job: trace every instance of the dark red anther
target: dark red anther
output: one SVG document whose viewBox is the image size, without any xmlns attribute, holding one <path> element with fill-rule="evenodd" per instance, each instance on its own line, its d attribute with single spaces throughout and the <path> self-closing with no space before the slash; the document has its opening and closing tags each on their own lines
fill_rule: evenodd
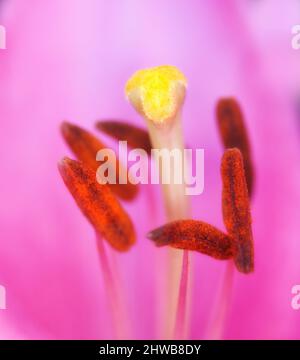
<svg viewBox="0 0 300 360">
<path fill-rule="evenodd" d="M 127 141 L 129 147 L 136 149 L 142 149 L 146 151 L 149 156 L 151 153 L 151 147 L 152 149 L 150 138 L 147 131 L 141 128 L 127 123 L 114 120 L 103 120 L 96 123 L 96 127 L 101 131 L 109 135 L 119 141 Z"/>
<path fill-rule="evenodd" d="M 241 152 L 243 156 L 246 177 L 249 195 L 251 196 L 253 192 L 254 174 L 249 138 L 244 119 L 241 109 L 237 101 L 233 98 L 226 98 L 218 100 L 216 113 L 217 117 L 217 122 L 222 141 L 225 148 L 238 148 Z"/>
<path fill-rule="evenodd" d="M 240 272 L 247 273 L 254 271 L 254 252 L 252 232 L 251 222 L 250 205 L 246 181 L 242 155 L 239 149 L 235 148 L 226 150 L 222 158 L 221 171 L 223 185 L 222 200 L 223 219 L 228 233 L 236 242 L 237 251 L 234 260 L 237 267 Z"/>
<path fill-rule="evenodd" d="M 76 125 L 66 122 L 64 122 L 61 127 L 61 131 L 64 138 L 70 148 L 77 158 L 96 172 L 98 168 L 101 164 L 101 162 L 96 160 L 96 155 L 98 151 L 107 148 L 100 140 L 90 133 L 84 129 Z M 116 174 L 116 184 L 109 184 L 113 192 L 123 200 L 130 200 L 134 199 L 137 194 L 138 190 L 137 186 L 129 182 L 128 178 L 128 174 L 125 174 L 125 170 L 123 170 L 125 178 L 127 176 L 127 184 L 119 184 L 118 181 L 120 174 L 120 168 L 122 168 L 117 158 L 115 162 L 109 164 L 114 170 Z"/>
<path fill-rule="evenodd" d="M 233 257 L 235 253 L 235 245 L 233 239 L 221 231 L 211 225 L 201 221 L 193 220 L 178 220 L 167 224 L 148 233 L 147 237 L 155 242 L 156 246 L 164 246 L 168 245 L 180 249 L 195 251 L 197 251 L 217 259 L 229 259 Z"/>
<path fill-rule="evenodd" d="M 65 184 L 75 200 L 78 206 L 89 221 L 94 227 L 97 233 L 104 237 L 116 250 L 123 251 L 127 251 L 135 242 L 135 233 L 133 225 L 130 218 L 110 189 L 109 185 L 102 185 L 97 182 L 94 171 L 89 167 L 80 162 L 67 158 L 63 158 L 58 165 L 60 173 Z"/>
</svg>

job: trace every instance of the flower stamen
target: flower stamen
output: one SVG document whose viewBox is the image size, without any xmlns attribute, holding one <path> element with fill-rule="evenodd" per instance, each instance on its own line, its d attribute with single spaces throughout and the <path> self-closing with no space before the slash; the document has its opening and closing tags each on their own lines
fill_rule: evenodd
<svg viewBox="0 0 300 360">
<path fill-rule="evenodd" d="M 127 141 L 128 145 L 133 149 L 142 149 L 146 151 L 149 156 L 151 153 L 151 148 L 152 148 L 150 139 L 149 135 L 147 131 L 141 128 L 128 123 L 118 121 L 114 120 L 102 120 L 96 123 L 97 129 L 114 138 L 119 141 Z"/>
<path fill-rule="evenodd" d="M 77 158 L 96 172 L 101 163 L 102 162 L 96 160 L 97 151 L 108 148 L 99 139 L 84 129 L 68 122 L 63 122 L 61 126 L 61 132 L 66 142 Z M 138 187 L 128 181 L 126 184 L 119 184 L 118 181 L 114 184 L 108 184 L 112 191 L 121 199 L 129 201 L 134 199 L 138 192 Z M 117 158 L 115 162 L 109 164 L 113 169 L 116 175 L 117 181 L 120 177 L 124 177 L 128 179 L 128 174 L 125 174 L 126 170 L 121 165 Z"/>
<path fill-rule="evenodd" d="M 167 224 L 148 233 L 147 237 L 155 242 L 156 245 L 160 247 L 168 245 L 176 248 L 185 250 L 196 251 L 220 260 L 230 259 L 234 256 L 235 248 L 233 239 L 213 226 L 204 222 L 196 220 L 179 220 Z"/>
<path fill-rule="evenodd" d="M 223 156 L 221 166 L 221 172 L 223 185 L 222 200 L 223 220 L 229 235 L 236 241 L 237 249 L 236 255 L 234 259 L 236 266 L 240 272 L 247 273 L 254 271 L 254 256 L 253 241 L 251 223 L 250 205 L 244 169 L 243 162 L 243 158 L 241 152 L 236 148 L 226 150 Z"/>
<path fill-rule="evenodd" d="M 238 148 L 241 152 L 243 156 L 244 165 L 248 189 L 249 195 L 251 196 L 253 192 L 254 176 L 254 171 L 251 153 L 250 143 L 246 126 L 241 109 L 237 101 L 233 98 L 223 98 L 218 101 L 216 111 L 218 127 L 223 144 L 225 148 Z"/>
<path fill-rule="evenodd" d="M 121 205 L 108 186 L 99 184 L 96 180 L 95 174 L 91 169 L 80 162 L 65 157 L 58 164 L 59 170 L 65 184 L 69 190 L 80 209 L 95 229 L 97 233 L 107 240 L 114 249 L 123 252 L 129 250 L 136 240 L 134 228 L 130 218 Z"/>
</svg>

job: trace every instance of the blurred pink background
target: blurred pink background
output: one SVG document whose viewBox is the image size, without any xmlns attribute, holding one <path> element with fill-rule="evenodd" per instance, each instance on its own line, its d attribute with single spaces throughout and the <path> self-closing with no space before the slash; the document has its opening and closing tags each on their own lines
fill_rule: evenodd
<svg viewBox="0 0 300 360">
<path fill-rule="evenodd" d="M 129 76 L 138 69 L 163 64 L 177 65 L 186 75 L 189 81 L 188 94 L 183 114 L 185 136 L 191 147 L 205 148 L 205 192 L 193 199 L 193 217 L 207 221 L 224 230 L 221 212 L 221 185 L 219 167 L 222 150 L 215 122 L 215 103 L 220 96 L 236 96 L 243 107 L 251 139 L 257 177 L 253 209 L 253 226 L 256 256 L 255 274 L 247 276 L 236 274 L 232 303 L 225 330 L 225 339 L 300 339 L 300 312 L 291 308 L 291 287 L 300 283 L 300 140 L 300 51 L 291 48 L 291 27 L 300 23 L 300 2 L 296 0 L 228 0 L 223 2 L 215 0 L 145 0 L 47 0 L 5 0 L 0 2 L 0 24 L 7 28 L 7 50 L 0 50 L 0 143 L 1 165 L 0 188 L 0 283 L 7 288 L 7 310 L 0 310 L 0 339 L 87 339 L 110 338 L 114 336 L 97 256 L 93 229 L 83 217 L 65 188 L 57 170 L 57 162 L 63 155 L 71 155 L 58 132 L 61 120 L 68 120 L 93 130 L 95 121 L 106 117 L 129 120 L 133 123 L 142 124 L 141 120 L 124 99 L 124 85 Z M 143 188 L 139 197 L 134 203 L 125 205 L 137 227 L 138 243 L 128 254 L 117 255 L 123 280 L 124 300 L 128 305 L 132 329 L 130 337 L 141 339 L 157 337 L 156 303 L 159 298 L 156 282 L 160 270 L 164 265 L 160 255 L 164 250 L 155 248 L 145 237 L 145 232 L 165 222 L 158 188 L 154 190 L 157 215 L 151 215 L 151 209 L 145 205 L 149 200 L 149 188 Z M 190 338 L 197 339 L 205 337 L 211 306 L 221 280 L 225 264 L 196 253 Z"/>
</svg>

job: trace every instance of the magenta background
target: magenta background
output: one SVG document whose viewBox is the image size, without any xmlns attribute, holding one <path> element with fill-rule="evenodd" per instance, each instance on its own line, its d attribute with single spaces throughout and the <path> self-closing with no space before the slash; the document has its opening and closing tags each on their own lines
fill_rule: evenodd
<svg viewBox="0 0 300 360">
<path fill-rule="evenodd" d="M 205 149 L 205 193 L 193 199 L 193 216 L 222 228 L 219 164 L 222 151 L 214 119 L 214 105 L 220 96 L 236 96 L 243 106 L 251 138 L 257 175 L 256 190 L 253 205 L 253 224 L 256 254 L 256 272 L 251 276 L 236 275 L 232 306 L 226 327 L 225 338 L 300 338 L 300 312 L 291 309 L 291 287 L 300 282 L 300 127 L 295 102 L 300 99 L 300 52 L 291 48 L 291 27 L 300 23 L 300 2 L 296 0 L 233 1 L 199 0 L 145 0 L 83 0 L 7 0 L 0 3 L 0 23 L 7 28 L 7 50 L 0 50 L 0 143 L 1 165 L 0 188 L 0 283 L 7 288 L 7 310 L 0 310 L 0 338 L 16 338 L 61 339 L 112 338 L 113 334 L 95 246 L 93 230 L 78 210 L 59 177 L 56 164 L 62 156 L 70 154 L 60 136 L 58 129 L 61 121 L 67 119 L 92 129 L 96 119 L 115 117 L 141 124 L 141 120 L 124 99 L 123 87 L 128 78 L 136 69 L 163 64 L 177 65 L 189 79 L 188 95 L 184 111 L 184 129 L 188 144 Z M 132 338 L 156 338 L 155 303 L 158 296 L 155 280 L 164 264 L 160 252 L 144 236 L 148 230 L 163 223 L 162 209 L 156 216 L 150 214 L 149 189 L 143 189 L 137 201 L 126 207 L 133 218 L 138 232 L 138 245 L 119 260 L 133 328 Z M 197 253 L 195 257 L 195 278 L 191 338 L 203 338 L 210 312 L 225 265 Z M 159 194 L 156 190 L 156 207 L 161 208 Z"/>
</svg>

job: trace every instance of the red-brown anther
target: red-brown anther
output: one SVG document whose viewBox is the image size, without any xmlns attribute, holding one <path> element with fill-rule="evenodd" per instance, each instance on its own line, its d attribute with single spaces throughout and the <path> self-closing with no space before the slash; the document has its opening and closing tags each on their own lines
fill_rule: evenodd
<svg viewBox="0 0 300 360">
<path fill-rule="evenodd" d="M 99 184 L 96 180 L 94 171 L 80 162 L 64 157 L 58 165 L 60 173 L 65 184 L 83 213 L 94 227 L 97 233 L 104 237 L 116 250 L 123 251 L 127 251 L 135 242 L 135 233 L 133 225 L 130 218 L 121 205 L 108 186 Z"/>
<path fill-rule="evenodd" d="M 251 223 L 250 205 L 246 181 L 243 163 L 243 158 L 239 149 L 235 148 L 226 150 L 222 158 L 221 171 L 223 185 L 222 200 L 223 219 L 228 233 L 236 241 L 237 251 L 234 259 L 236 266 L 240 272 L 247 273 L 254 271 L 254 256 L 253 241 Z"/>
<path fill-rule="evenodd" d="M 142 149 L 146 151 L 150 156 L 152 147 L 151 145 L 150 138 L 147 131 L 141 128 L 127 123 L 114 120 L 103 120 L 96 123 L 96 127 L 101 131 L 111 136 L 119 141 L 127 141 L 130 148 L 137 149 Z"/>
<path fill-rule="evenodd" d="M 63 122 L 61 127 L 61 131 L 64 138 L 74 154 L 77 158 L 96 172 L 98 168 L 102 162 L 96 160 L 96 155 L 98 151 L 107 148 L 100 140 L 90 133 L 82 128 L 78 126 L 71 124 L 67 122 Z M 138 186 L 131 184 L 127 179 L 127 184 L 118 184 L 118 180 L 120 175 L 119 168 L 119 162 L 117 158 L 116 163 L 112 163 L 111 166 L 116 172 L 116 184 L 109 184 L 113 192 L 123 200 L 131 200 L 136 197 L 138 190 Z"/>
<path fill-rule="evenodd" d="M 246 177 L 249 195 L 251 196 L 253 191 L 254 173 L 252 161 L 251 154 L 250 144 L 247 131 L 242 112 L 238 103 L 234 98 L 226 98 L 218 100 L 217 107 L 216 113 L 217 115 L 217 122 L 219 129 L 220 135 L 225 148 L 238 148 L 241 152 L 243 156 Z"/>
<path fill-rule="evenodd" d="M 178 220 L 167 224 L 148 233 L 147 237 L 155 242 L 156 246 L 162 246 L 169 245 L 176 248 L 186 250 L 197 251 L 217 259 L 229 259 L 233 257 L 235 253 L 235 248 L 234 241 L 227 235 L 213 226 L 201 221 L 193 220 Z"/>
</svg>

